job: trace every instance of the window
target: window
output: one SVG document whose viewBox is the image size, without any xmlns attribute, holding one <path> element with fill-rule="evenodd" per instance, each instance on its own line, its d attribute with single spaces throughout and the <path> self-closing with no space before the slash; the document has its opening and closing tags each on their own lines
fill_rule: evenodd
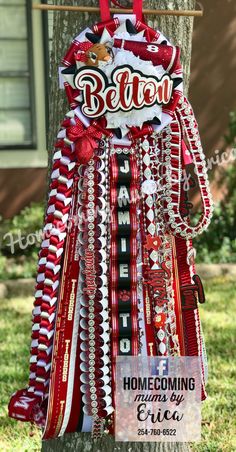
<svg viewBox="0 0 236 452">
<path fill-rule="evenodd" d="M 35 125 L 34 89 L 33 64 L 33 51 L 31 23 L 31 2 L 26 0 L 0 0 L 0 106 L 0 149 L 29 149 L 36 148 Z"/>
<path fill-rule="evenodd" d="M 49 128 L 49 106 L 50 88 L 51 72 L 50 62 L 52 47 L 53 24 L 54 12 L 49 10 L 43 13 L 43 26 L 44 48 L 44 54 L 45 76 L 45 92 L 47 101 L 45 107 L 46 123 L 47 131 Z M 54 4 L 54 0 L 43 0 L 41 3 L 52 5 Z"/>
</svg>

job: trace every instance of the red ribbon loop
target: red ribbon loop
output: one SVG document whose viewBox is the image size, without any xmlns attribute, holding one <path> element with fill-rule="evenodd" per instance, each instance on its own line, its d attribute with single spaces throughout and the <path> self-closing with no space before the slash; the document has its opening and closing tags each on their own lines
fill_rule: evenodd
<svg viewBox="0 0 236 452">
<path fill-rule="evenodd" d="M 112 3 L 119 8 L 124 9 L 128 9 L 128 7 L 126 7 L 120 4 L 121 3 L 117 0 L 112 0 Z"/>
<path fill-rule="evenodd" d="M 110 19 L 111 15 L 110 13 L 109 0 L 99 0 L 100 6 L 100 13 L 102 22 Z M 143 7 L 143 0 L 134 0 L 133 5 L 133 12 L 136 16 L 138 22 L 138 20 L 142 21 L 143 17 L 142 9 Z M 113 1 L 115 0 L 111 1 L 116 5 L 124 9 L 126 8 L 124 7 L 122 7 L 119 3 L 118 1 Z"/>
</svg>

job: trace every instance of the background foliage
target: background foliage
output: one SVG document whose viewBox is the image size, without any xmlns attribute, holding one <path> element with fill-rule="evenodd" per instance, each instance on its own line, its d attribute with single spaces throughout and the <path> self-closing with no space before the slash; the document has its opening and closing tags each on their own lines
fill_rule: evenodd
<svg viewBox="0 0 236 452">
<path fill-rule="evenodd" d="M 207 231 L 195 240 L 195 244 L 197 251 L 197 262 L 212 263 L 223 263 L 236 262 L 236 189 L 236 163 L 235 161 L 228 166 L 223 175 L 222 180 L 227 187 L 227 194 L 226 198 L 215 206 L 215 209 L 211 224 Z M 228 134 L 224 137 L 228 147 L 236 148 L 236 111 L 229 114 L 229 127 Z"/>
<path fill-rule="evenodd" d="M 42 233 L 42 228 L 44 212 L 44 207 L 43 203 L 32 203 L 30 206 L 26 207 L 17 215 L 11 219 L 2 221 L 0 224 L 0 242 L 1 246 L 0 265 L 0 280 L 8 279 L 25 278 L 34 276 L 36 275 L 37 256 L 40 244 Z M 14 253 L 11 252 L 10 240 L 14 241 Z"/>
</svg>

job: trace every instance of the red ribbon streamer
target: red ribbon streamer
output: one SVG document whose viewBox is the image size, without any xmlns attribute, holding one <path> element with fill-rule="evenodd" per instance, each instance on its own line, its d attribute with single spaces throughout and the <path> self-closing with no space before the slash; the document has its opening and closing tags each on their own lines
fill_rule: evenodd
<svg viewBox="0 0 236 452">
<path fill-rule="evenodd" d="M 143 5 L 143 0 L 134 0 L 133 11 L 136 16 L 137 21 L 139 20 L 144 22 L 143 17 L 142 9 Z"/>
<path fill-rule="evenodd" d="M 100 6 L 100 14 L 102 22 L 110 19 L 110 13 L 109 0 L 99 0 Z"/>
</svg>

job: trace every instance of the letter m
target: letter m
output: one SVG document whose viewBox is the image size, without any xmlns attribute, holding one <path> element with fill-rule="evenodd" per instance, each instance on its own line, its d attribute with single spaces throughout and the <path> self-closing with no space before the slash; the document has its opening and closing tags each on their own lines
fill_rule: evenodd
<svg viewBox="0 0 236 452">
<path fill-rule="evenodd" d="M 119 211 L 118 214 L 118 224 L 120 225 L 124 224 L 128 224 L 129 226 L 130 222 L 130 212 L 128 211 Z"/>
</svg>

